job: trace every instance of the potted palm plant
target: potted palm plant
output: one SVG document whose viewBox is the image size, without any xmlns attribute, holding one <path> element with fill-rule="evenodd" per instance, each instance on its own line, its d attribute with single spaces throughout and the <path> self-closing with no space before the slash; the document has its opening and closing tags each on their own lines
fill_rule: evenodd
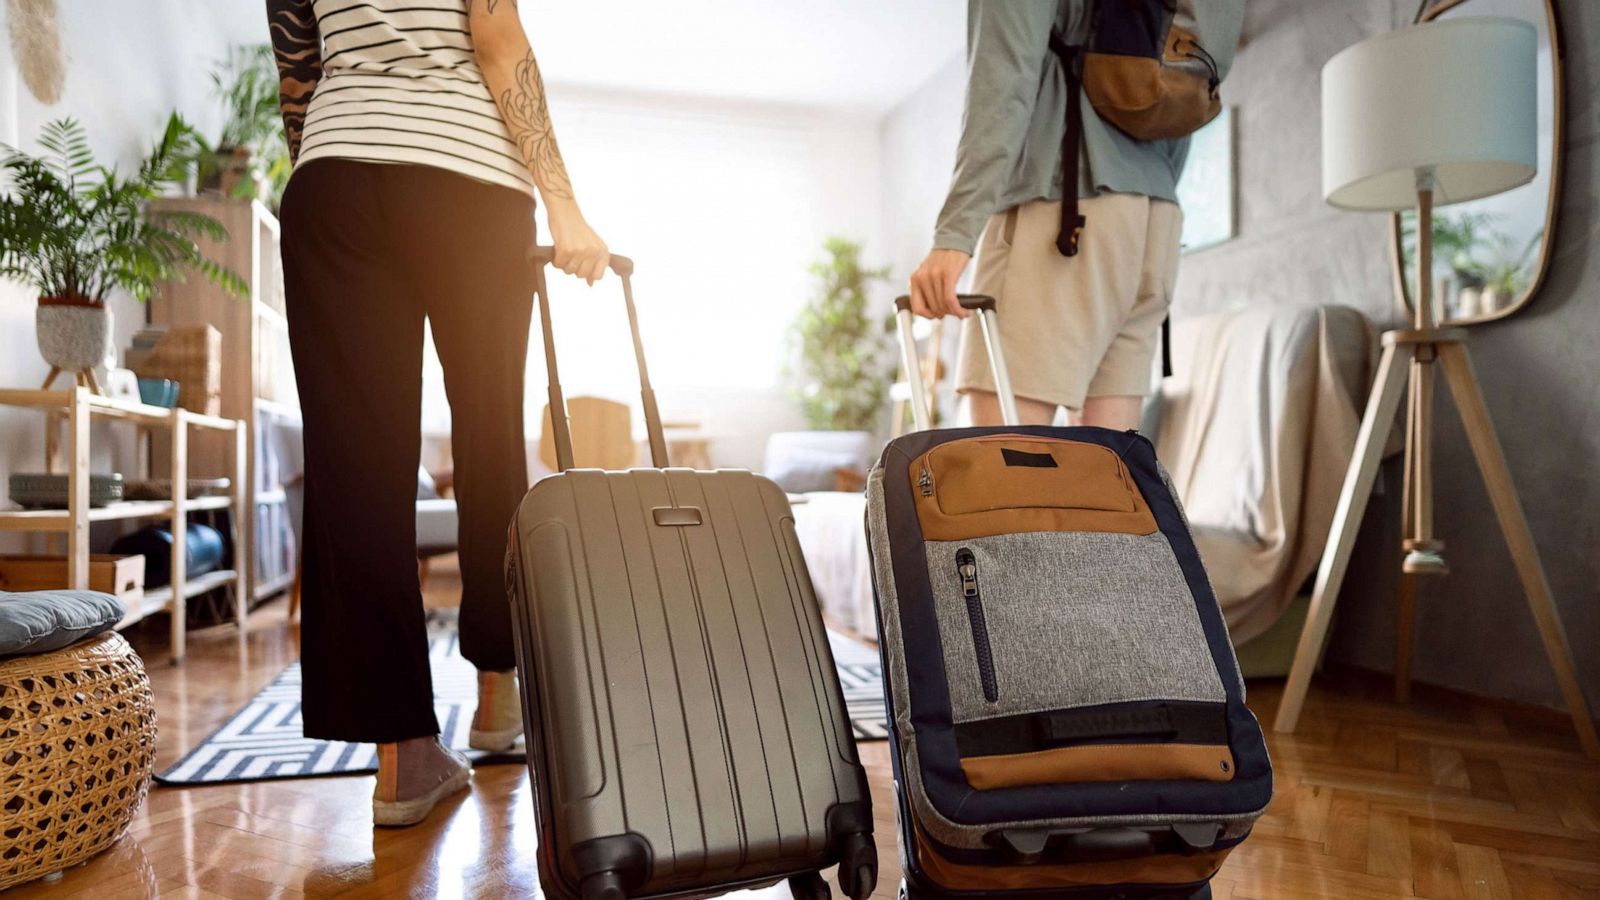
<svg viewBox="0 0 1600 900">
<path fill-rule="evenodd" d="M 226 197 L 246 199 L 263 195 L 274 203 L 280 197 L 292 167 L 283 130 L 279 100 L 279 77 L 271 45 L 266 43 L 236 47 L 228 59 L 218 63 L 211 73 L 214 90 L 224 109 L 224 125 L 214 141 L 197 135 L 194 158 L 199 190 L 219 193 Z"/>
<path fill-rule="evenodd" d="M 862 266 L 860 244 L 835 236 L 824 243 L 825 257 L 810 266 L 816 287 L 814 298 L 798 313 L 792 332 L 796 360 L 788 369 L 792 396 L 798 401 L 811 432 L 778 432 L 769 437 L 765 473 L 792 492 L 833 488 L 842 473 L 858 471 L 870 451 L 871 433 L 881 422 L 893 370 L 886 337 L 893 328 L 893 317 L 873 315 L 867 292 L 873 283 L 887 279 L 887 269 L 870 269 Z"/>
<path fill-rule="evenodd" d="M 26 282 L 38 292 L 36 324 L 40 353 L 55 371 L 90 372 L 106 356 L 112 326 L 105 301 L 114 288 L 122 288 L 141 301 L 149 299 L 159 282 L 182 280 L 191 268 L 235 294 L 244 293 L 243 279 L 206 257 L 194 241 L 197 236 L 225 241 L 228 232 L 215 219 L 188 211 L 151 211 L 146 202 L 185 182 L 194 139 L 192 129 L 174 113 L 150 153 L 131 177 L 96 162 L 81 125 L 70 118 L 46 124 L 40 139 L 43 154 L 35 156 L 5 147 L 0 165 L 11 183 L 0 198 L 0 276 Z"/>
<path fill-rule="evenodd" d="M 796 318 L 794 333 L 799 350 L 798 383 L 793 390 L 812 429 L 823 430 L 864 431 L 875 427 L 883 411 L 888 388 L 890 362 L 885 354 L 886 334 L 893 328 L 893 319 L 869 315 L 867 291 L 872 283 L 887 279 L 887 269 L 866 269 L 860 262 L 860 244 L 836 236 L 825 241 L 826 258 L 811 265 L 818 293 Z"/>
</svg>

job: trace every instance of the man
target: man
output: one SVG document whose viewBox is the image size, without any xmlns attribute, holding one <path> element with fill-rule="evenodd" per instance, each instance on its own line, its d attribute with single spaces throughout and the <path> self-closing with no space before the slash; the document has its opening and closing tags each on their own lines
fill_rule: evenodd
<svg viewBox="0 0 1600 900">
<path fill-rule="evenodd" d="M 982 238 L 972 290 L 996 296 L 999 327 L 1022 424 L 1050 424 L 1059 406 L 1067 408 L 1069 422 L 1123 430 L 1137 426 L 1143 397 L 1150 392 L 1152 369 L 1176 274 L 1182 217 L 1176 201 L 1176 185 L 1188 151 L 1188 137 L 1140 142 L 1100 118 L 1086 96 L 1081 101 L 1082 141 L 1077 194 L 1086 223 L 1076 256 L 1063 256 L 1055 244 L 1061 229 L 1062 141 L 1067 119 L 1067 75 L 1050 42 L 1053 28 L 1066 45 L 1083 46 L 1090 38 L 1096 0 L 969 0 L 968 85 L 954 177 L 936 228 L 934 248 L 911 277 L 912 310 L 925 317 L 968 316 L 956 300 L 956 285 Z M 973 424 L 1001 424 L 986 351 L 972 321 L 963 329 L 955 389 L 967 396 Z M 1198 5 L 1197 38 L 1215 62 L 1217 79 L 1225 75 L 1239 36 L 1244 0 L 1202 0 Z"/>
</svg>

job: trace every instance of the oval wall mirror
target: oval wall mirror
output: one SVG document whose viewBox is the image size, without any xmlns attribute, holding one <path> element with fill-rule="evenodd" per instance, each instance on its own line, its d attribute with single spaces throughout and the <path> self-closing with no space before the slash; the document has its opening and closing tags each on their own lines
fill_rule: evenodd
<svg viewBox="0 0 1600 900">
<path fill-rule="evenodd" d="M 1530 302 L 1544 278 L 1551 255 L 1562 171 L 1563 66 L 1561 38 L 1553 0 L 1437 0 L 1420 16 L 1422 21 L 1471 16 L 1507 16 L 1531 22 L 1538 31 L 1537 113 L 1538 141 L 1538 172 L 1530 183 L 1497 195 L 1435 210 L 1432 221 L 1434 302 L 1440 319 L 1448 324 L 1472 324 L 1506 317 Z M 1391 244 L 1396 292 L 1408 310 L 1417 280 L 1415 255 L 1416 213 L 1410 210 L 1392 217 Z"/>
</svg>

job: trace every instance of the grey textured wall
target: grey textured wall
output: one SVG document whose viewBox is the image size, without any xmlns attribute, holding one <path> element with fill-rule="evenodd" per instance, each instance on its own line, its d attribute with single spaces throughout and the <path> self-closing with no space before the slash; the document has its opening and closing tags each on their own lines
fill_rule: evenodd
<svg viewBox="0 0 1600 900">
<path fill-rule="evenodd" d="M 1471 348 L 1573 645 L 1582 681 L 1592 701 L 1600 701 L 1600 353 L 1600 223 L 1600 1 L 1557 0 L 1563 19 L 1567 98 L 1564 187 L 1553 270 L 1538 299 L 1511 319 L 1473 328 Z M 1238 238 L 1183 258 L 1175 313 L 1189 315 L 1259 303 L 1336 303 L 1355 306 L 1383 325 L 1396 324 L 1402 315 L 1392 295 L 1385 217 L 1335 211 L 1320 200 L 1320 66 L 1345 46 L 1410 20 L 1415 0 L 1249 0 L 1244 46 L 1224 87 L 1226 101 L 1237 108 Z M 1416 675 L 1418 680 L 1556 706 L 1559 698 L 1449 397 L 1441 397 L 1437 410 L 1437 525 L 1454 572 L 1425 588 L 1419 612 Z M 963 72 L 955 60 L 886 119 L 883 133 L 885 242 L 901 278 L 924 252 L 954 153 L 944 142 L 959 124 Z M 1372 499 L 1342 601 L 1332 651 L 1333 658 L 1387 671 L 1393 656 L 1393 589 L 1398 569 L 1398 468 L 1386 467 L 1388 490 Z"/>
<path fill-rule="evenodd" d="M 1600 447 L 1600 326 L 1597 201 L 1600 192 L 1600 3 L 1559 0 L 1566 56 L 1566 163 L 1555 254 L 1549 280 L 1533 303 L 1512 318 L 1471 329 L 1471 350 L 1570 638 L 1592 707 L 1600 696 Z M 1381 323 L 1393 323 L 1401 314 L 1392 296 L 1385 217 L 1336 211 L 1320 202 L 1319 72 L 1323 62 L 1344 46 L 1408 20 L 1416 5 L 1410 0 L 1251 0 L 1252 35 L 1223 88 L 1229 103 L 1238 106 L 1239 238 L 1183 259 L 1176 309 L 1180 316 L 1252 303 L 1332 302 L 1356 306 Z M 1452 572 L 1444 579 L 1425 583 L 1419 612 L 1415 675 L 1421 681 L 1558 706 L 1556 689 L 1452 403 L 1446 395 L 1436 406 L 1436 516 Z M 1332 657 L 1386 671 L 1393 660 L 1393 590 L 1398 564 L 1398 472 L 1393 462 L 1386 468 L 1388 491 L 1372 500 L 1340 606 Z"/>
</svg>

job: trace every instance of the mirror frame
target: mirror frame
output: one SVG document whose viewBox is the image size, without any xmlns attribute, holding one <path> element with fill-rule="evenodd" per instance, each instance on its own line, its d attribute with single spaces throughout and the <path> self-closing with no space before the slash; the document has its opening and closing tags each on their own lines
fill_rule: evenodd
<svg viewBox="0 0 1600 900">
<path fill-rule="evenodd" d="M 1439 326 L 1454 326 L 1478 324 L 1504 318 L 1520 310 L 1530 302 L 1542 286 L 1547 276 L 1554 248 L 1564 166 L 1564 115 L 1565 111 L 1564 64 L 1564 46 L 1559 18 L 1554 0 L 1542 0 L 1550 35 L 1552 75 L 1552 150 L 1550 172 L 1550 191 L 1541 246 L 1528 287 L 1510 303 L 1491 313 L 1452 319 L 1440 318 Z M 1411 291 L 1414 287 L 1408 283 L 1403 255 L 1402 213 L 1393 213 L 1390 225 L 1390 252 L 1395 293 L 1403 311 L 1409 315 L 1413 310 Z M 1445 12 L 1472 0 L 1435 0 L 1419 17 L 1418 22 L 1430 22 Z"/>
</svg>

